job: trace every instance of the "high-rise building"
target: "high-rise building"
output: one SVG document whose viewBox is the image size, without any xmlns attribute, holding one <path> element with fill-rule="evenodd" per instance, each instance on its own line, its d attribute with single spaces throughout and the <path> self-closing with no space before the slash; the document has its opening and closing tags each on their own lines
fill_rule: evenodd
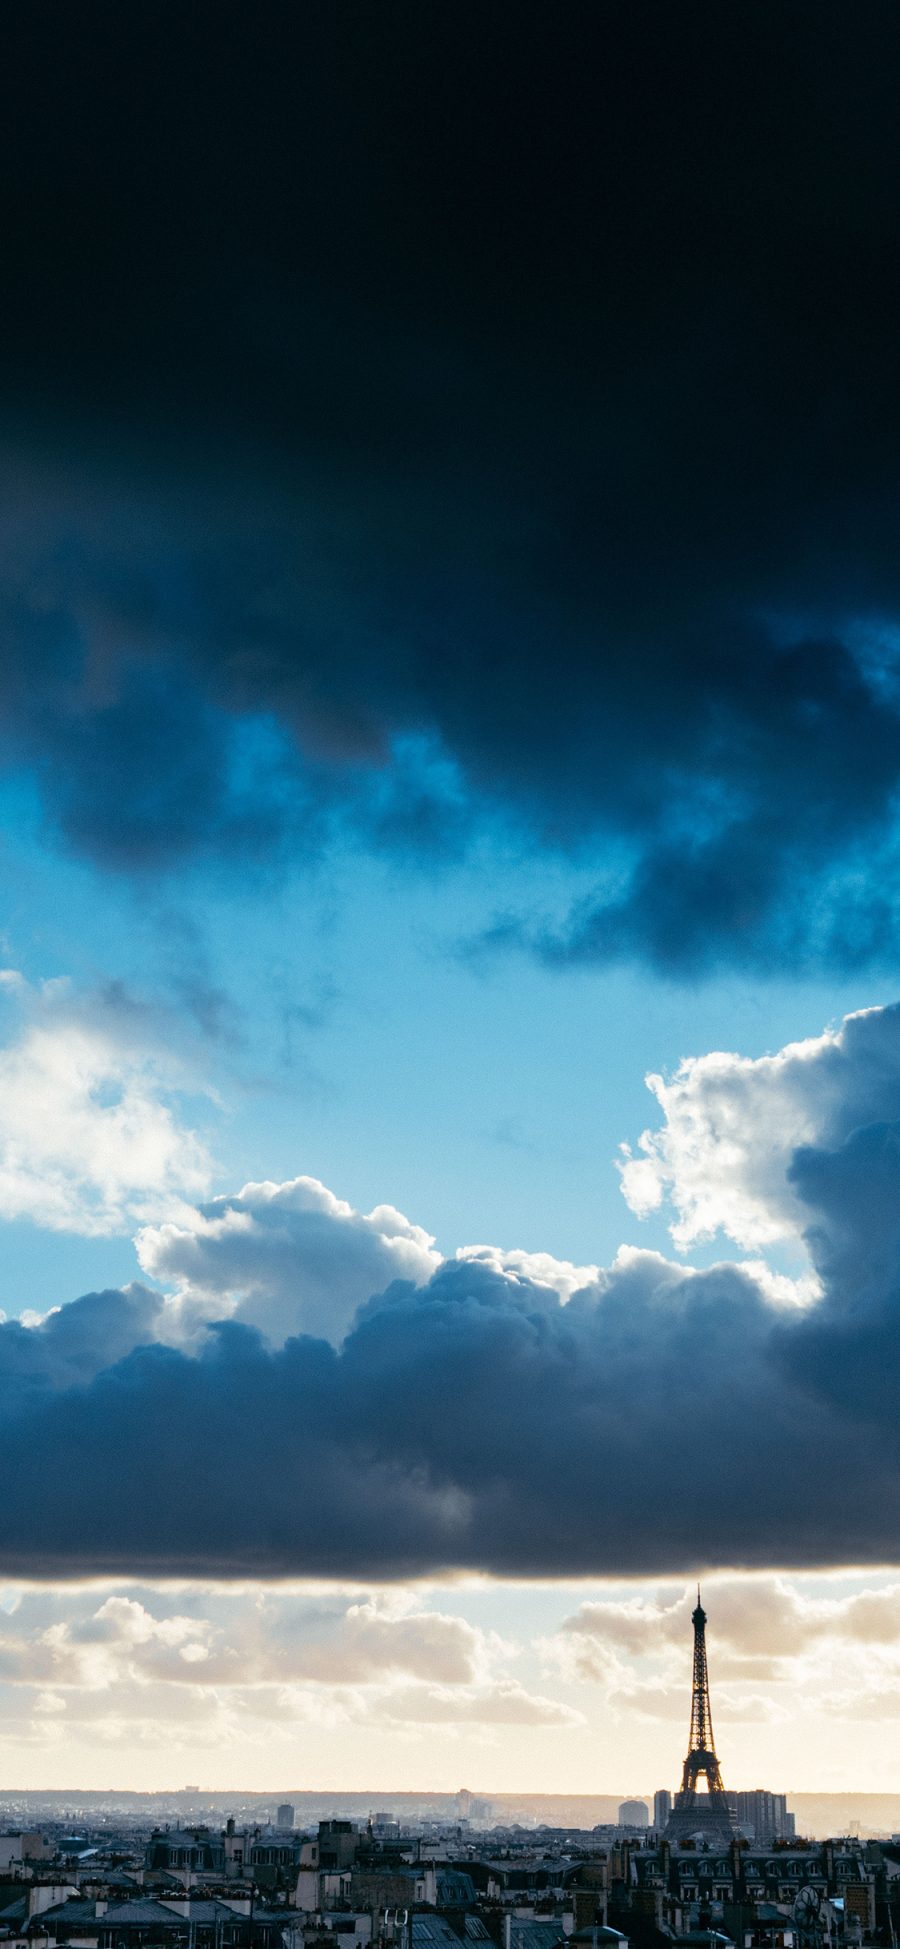
<svg viewBox="0 0 900 1949">
<path fill-rule="evenodd" d="M 294 1823 L 294 1806 L 290 1803 L 282 1803 L 277 1807 L 276 1825 L 278 1829 L 283 1830 L 293 1829 Z"/>
<path fill-rule="evenodd" d="M 733 1821 L 726 1797 L 714 1744 L 705 1640 L 706 1614 L 701 1605 L 698 1585 L 698 1599 L 692 1618 L 694 1637 L 692 1695 L 689 1747 L 684 1763 L 682 1785 L 667 1824 L 667 1840 L 678 1842 L 697 1838 L 718 1846 L 731 1841 L 734 1831 Z M 698 1781 L 705 1781 L 706 1791 L 698 1790 Z"/>
<path fill-rule="evenodd" d="M 669 1818 L 672 1810 L 672 1793 L 667 1789 L 659 1789 L 654 1794 L 654 1803 L 653 1826 L 658 1833 L 664 1833 Z"/>
<path fill-rule="evenodd" d="M 642 1799 L 627 1799 L 620 1804 L 618 1814 L 618 1825 L 645 1828 L 649 1825 L 649 1810 L 647 1805 Z"/>
<path fill-rule="evenodd" d="M 735 1796 L 735 1814 L 738 1826 L 749 1831 L 753 1840 L 761 1844 L 767 1844 L 774 1841 L 790 1838 L 793 1830 L 793 1816 L 788 1814 L 785 1795 L 773 1793 L 762 1789 L 739 1792 Z"/>
</svg>

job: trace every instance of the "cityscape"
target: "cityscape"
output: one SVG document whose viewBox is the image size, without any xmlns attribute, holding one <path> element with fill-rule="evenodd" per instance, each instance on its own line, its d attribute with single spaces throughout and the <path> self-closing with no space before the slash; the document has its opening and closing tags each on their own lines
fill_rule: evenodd
<svg viewBox="0 0 900 1949">
<path fill-rule="evenodd" d="M 7 0 L 0 57 L 0 1949 L 900 1949 L 900 6 L 892 0 Z"/>
<path fill-rule="evenodd" d="M 200 1789 L 186 1787 L 166 1820 L 153 1820 L 149 1805 L 117 1806 L 102 1795 L 73 1822 L 48 1799 L 37 1824 L 0 1833 L 0 1941 L 13 1949 L 184 1949 L 363 1949 L 363 1944 L 402 1949 L 565 1949 L 569 1943 L 604 1949 L 665 1949 L 675 1941 L 694 1949 L 798 1949 L 892 1940 L 900 1913 L 900 1833 L 864 1839 L 859 1832 L 817 1839 L 801 1833 L 784 1792 L 725 1789 L 715 1748 L 706 1647 L 707 1616 L 698 1593 L 692 1621 L 694 1638 L 689 1741 L 679 1790 L 623 1799 L 612 1818 L 584 1827 L 513 1818 L 487 1799 L 464 1788 L 439 1807 L 423 1796 L 415 1816 L 388 1805 L 359 1816 L 323 1814 L 286 1800 L 269 1809 L 197 1817 Z"/>
</svg>

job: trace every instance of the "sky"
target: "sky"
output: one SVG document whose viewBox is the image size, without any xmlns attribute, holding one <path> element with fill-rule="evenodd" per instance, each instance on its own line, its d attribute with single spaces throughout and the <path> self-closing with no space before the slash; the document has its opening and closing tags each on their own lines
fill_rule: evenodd
<svg viewBox="0 0 900 1949">
<path fill-rule="evenodd" d="M 893 85 L 900 21 L 887 5 L 720 7 L 328 4 L 57 9 L 38 0 L 10 16 L 0 83 L 0 1135 L 0 1768 L 8 1785 L 643 1792 L 678 1783 L 689 1721 L 692 1588 L 702 1575 L 719 1754 L 727 1787 L 900 1791 L 885 1725 L 900 1718 L 900 997 L 899 142 Z"/>
</svg>

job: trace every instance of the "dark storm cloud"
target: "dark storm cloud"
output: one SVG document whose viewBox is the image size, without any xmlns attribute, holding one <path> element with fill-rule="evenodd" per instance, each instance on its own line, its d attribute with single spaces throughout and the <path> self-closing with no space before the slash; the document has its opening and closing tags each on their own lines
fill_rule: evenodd
<svg viewBox="0 0 900 1949">
<path fill-rule="evenodd" d="M 802 1315 L 767 1305 L 750 1272 L 729 1265 L 694 1274 L 648 1253 L 629 1254 L 564 1307 L 547 1287 L 470 1260 L 446 1262 L 420 1291 L 400 1281 L 362 1309 L 340 1352 L 320 1339 L 292 1338 L 276 1353 L 247 1325 L 217 1326 L 196 1358 L 152 1342 L 160 1303 L 149 1293 L 88 1295 L 39 1328 L 0 1327 L 0 1402 L 6 1490 L 0 1522 L 0 1564 L 5 1574 L 62 1575 L 106 1571 L 132 1574 L 401 1576 L 463 1567 L 526 1575 L 673 1571 L 688 1561 L 711 1565 L 801 1565 L 896 1560 L 900 1470 L 895 1383 L 898 1306 L 896 1226 L 865 1193 L 874 1149 L 885 1160 L 878 1184 L 897 1202 L 900 1151 L 895 1132 L 798 1159 L 817 1263 L 830 1279 L 821 1303 Z M 887 1241 L 868 1282 L 843 1277 L 839 1239 L 856 1222 Z M 112 1333 L 109 1362 L 97 1371 L 97 1325 Z"/>
<path fill-rule="evenodd" d="M 107 865 L 157 867 L 201 851 L 242 857 L 315 841 L 309 809 L 344 805 L 373 844 L 442 851 L 462 844 L 467 820 L 498 810 L 545 843 L 598 862 L 604 888 L 536 949 L 553 960 L 635 955 L 683 973 L 732 959 L 760 965 L 889 961 L 899 945 L 892 856 L 900 751 L 896 648 L 900 490 L 900 139 L 892 91 L 900 23 L 887 4 L 783 9 L 633 6 L 419 8 L 393 0 L 374 15 L 343 4 L 246 11 L 28 8 L 7 30 L 0 181 L 5 398 L 16 567 L 1 595 L 8 742 L 40 771 L 48 813 L 71 843 Z M 469 808 L 413 766 L 375 791 L 397 739 L 415 734 L 455 761 Z M 272 752 L 248 765 L 247 722 L 278 727 Z"/>
<path fill-rule="evenodd" d="M 137 1284 L 124 1291 L 113 1289 L 87 1294 L 73 1307 L 62 1307 L 50 1313 L 37 1329 L 25 1326 L 17 1320 L 5 1320 L 0 1328 L 0 1371 L 4 1388 L 27 1402 L 32 1390 L 53 1392 L 83 1385 L 131 1351 L 136 1342 L 152 1337 L 161 1305 L 160 1296 Z"/>
</svg>

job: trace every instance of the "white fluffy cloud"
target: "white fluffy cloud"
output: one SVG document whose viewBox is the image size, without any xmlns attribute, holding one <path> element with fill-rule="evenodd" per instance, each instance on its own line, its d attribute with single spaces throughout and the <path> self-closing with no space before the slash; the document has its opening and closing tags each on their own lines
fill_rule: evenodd
<svg viewBox="0 0 900 1949">
<path fill-rule="evenodd" d="M 82 1736 L 94 1728 L 109 1744 L 124 1742 L 129 1727 L 137 1743 L 203 1742 L 216 1731 L 227 1746 L 238 1728 L 253 1744 L 270 1726 L 341 1725 L 365 1731 L 398 1727 L 401 1742 L 425 1727 L 563 1729 L 583 1724 L 578 1708 L 524 1684 L 508 1670 L 520 1647 L 456 1614 L 444 1612 L 413 1591 L 322 1592 L 249 1587 L 227 1590 L 187 1585 L 176 1593 L 145 1586 L 123 1587 L 108 1594 L 88 1589 L 8 1589 L 0 1616 L 0 1735 L 46 1743 L 54 1725 Z M 151 1712 L 156 1720 L 155 1742 L 147 1719 Z"/>
<path fill-rule="evenodd" d="M 35 991 L 9 969 L 2 974 L 3 996 L 15 1009 L 15 1028 L 0 1053 L 0 1219 L 28 1218 L 45 1227 L 101 1236 L 128 1229 L 134 1222 L 180 1209 L 184 1201 L 201 1196 L 209 1184 L 210 1163 L 205 1144 L 184 1119 L 185 1080 L 177 1064 L 148 1033 L 148 1021 L 113 996 L 78 1003 L 65 983 L 50 983 Z"/>
<path fill-rule="evenodd" d="M 300 1177 L 286 1183 L 250 1183 L 232 1197 L 221 1197 L 182 1215 L 179 1221 L 143 1228 L 136 1242 L 141 1265 L 147 1273 L 176 1290 L 177 1301 L 170 1311 L 170 1330 L 176 1338 L 188 1337 L 204 1319 L 233 1317 L 258 1326 L 275 1346 L 300 1331 L 339 1341 L 359 1306 L 397 1279 L 423 1286 L 441 1262 L 432 1237 L 388 1204 L 363 1215 L 314 1178 Z"/>
<path fill-rule="evenodd" d="M 801 1235 L 810 1218 L 789 1173 L 796 1151 L 805 1146 L 836 1146 L 860 1126 L 896 1116 L 900 1102 L 900 1010 L 870 1009 L 846 1017 L 841 1026 L 754 1060 L 721 1051 L 683 1060 L 670 1080 L 651 1074 L 646 1080 L 664 1115 L 663 1127 L 642 1133 L 636 1156 L 625 1146 L 621 1174 L 623 1192 L 632 1211 L 643 1217 L 669 1200 L 676 1215 L 670 1231 L 680 1249 L 723 1232 L 743 1248 L 764 1248 Z"/>
<path fill-rule="evenodd" d="M 457 1249 L 457 1261 L 479 1262 L 514 1281 L 518 1280 L 548 1287 L 557 1293 L 562 1301 L 567 1302 L 575 1292 L 594 1284 L 600 1276 L 599 1268 L 592 1264 L 579 1266 L 546 1253 L 529 1252 L 519 1249 L 506 1250 L 491 1245 L 473 1245 Z"/>
<path fill-rule="evenodd" d="M 459 1617 L 428 1609 L 408 1593 L 319 1597 L 258 1591 L 235 1595 L 191 1588 L 175 1603 L 165 1592 L 134 1588 L 99 1598 L 96 1593 L 76 1593 L 72 1598 L 32 1595 L 0 1624 L 0 1681 L 92 1690 L 130 1683 L 202 1684 L 230 1688 L 294 1685 L 371 1686 L 399 1679 L 451 1688 L 484 1686 L 504 1645 Z"/>
<path fill-rule="evenodd" d="M 284 1183 L 249 1183 L 240 1192 L 182 1212 L 178 1220 L 142 1228 L 135 1243 L 144 1272 L 174 1291 L 160 1324 L 160 1333 L 181 1344 L 190 1343 L 210 1320 L 230 1317 L 259 1327 L 274 1346 L 303 1331 L 339 1343 L 359 1307 L 397 1279 L 423 1287 L 443 1261 L 431 1235 L 386 1203 L 363 1215 L 311 1176 Z M 476 1244 L 458 1249 L 455 1260 L 486 1266 L 512 1283 L 544 1285 L 564 1302 L 599 1278 L 597 1266 L 579 1266 L 546 1254 Z"/>
</svg>

